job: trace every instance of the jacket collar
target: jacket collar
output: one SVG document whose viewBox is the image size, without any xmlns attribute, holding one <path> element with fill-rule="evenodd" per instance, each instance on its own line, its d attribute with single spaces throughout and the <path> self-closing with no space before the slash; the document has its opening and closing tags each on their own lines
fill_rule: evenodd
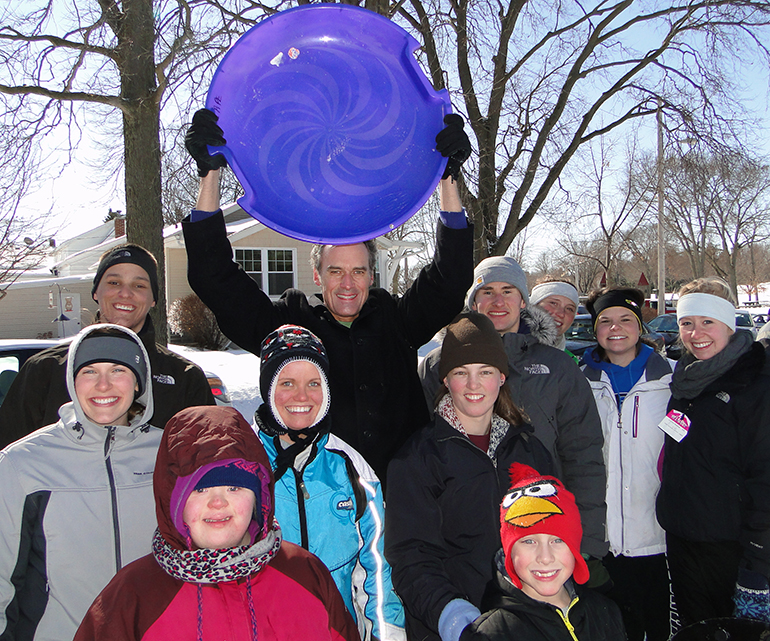
<svg viewBox="0 0 770 641">
<path fill-rule="evenodd" d="M 528 333 L 536 339 L 537 343 L 553 347 L 557 347 L 560 339 L 557 328 L 553 319 L 546 311 L 536 305 L 530 305 L 521 311 L 521 324 L 527 328 L 523 331 L 520 327 L 518 334 Z"/>
<path fill-rule="evenodd" d="M 646 364 L 642 378 L 646 381 L 657 381 L 672 373 L 673 371 L 668 360 L 657 353 L 653 353 L 649 357 Z M 588 380 L 592 382 L 601 382 L 603 371 L 602 369 L 584 365 L 583 372 Z"/>
</svg>

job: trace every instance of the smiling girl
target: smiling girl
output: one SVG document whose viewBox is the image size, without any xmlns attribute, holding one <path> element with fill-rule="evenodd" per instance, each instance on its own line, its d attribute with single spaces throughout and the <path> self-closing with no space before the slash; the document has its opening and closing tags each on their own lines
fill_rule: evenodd
<svg viewBox="0 0 770 641">
<path fill-rule="evenodd" d="M 0 510 L 3 545 L 0 549 L 0 636 L 21 639 L 71 639 L 89 604 L 119 569 L 150 551 L 155 520 L 152 508 L 152 473 L 162 432 L 147 423 L 153 412 L 150 360 L 140 339 L 129 329 L 114 325 L 93 325 L 83 330 L 72 342 L 67 356 L 67 385 L 72 401 L 61 406 L 59 423 L 39 429 L 0 452 L 0 485 L 3 489 Z"/>
<path fill-rule="evenodd" d="M 415 435 L 389 464 L 387 492 L 386 555 L 392 566 L 394 585 L 406 608 L 408 638 L 456 641 L 464 628 L 480 614 L 481 600 L 487 582 L 494 578 L 493 559 L 500 545 L 499 504 L 508 486 L 508 469 L 513 461 L 525 462 L 549 474 L 553 464 L 545 447 L 534 437 L 524 415 L 515 405 L 505 384 L 509 363 L 499 334 L 490 318 L 474 311 L 459 315 L 449 326 L 440 352 L 439 373 L 443 385 L 433 422 Z"/>
<path fill-rule="evenodd" d="M 588 295 L 587 306 L 592 316 L 598 345 L 585 353 L 582 368 L 590 383 L 601 419 L 604 437 L 604 455 L 607 474 L 607 536 L 611 552 L 603 559 L 615 586 L 607 593 L 621 608 L 629 641 L 666 641 L 670 636 L 670 590 L 665 555 L 665 536 L 655 517 L 655 501 L 660 484 L 657 466 L 665 436 L 657 425 L 665 416 L 674 364 L 658 354 L 641 340 L 643 295 L 639 289 L 614 287 L 597 290 Z"/>
<path fill-rule="evenodd" d="M 770 441 L 770 372 L 764 347 L 746 330 L 735 330 L 735 307 L 728 284 L 717 278 L 700 278 L 682 287 L 676 309 L 681 339 L 686 351 L 678 362 L 672 380 L 666 436 L 661 490 L 657 502 L 657 517 L 666 534 L 672 586 L 683 625 L 714 617 L 736 616 L 770 621 Z"/>
<path fill-rule="evenodd" d="M 269 457 L 275 475 L 276 513 L 286 540 L 300 545 L 319 557 L 329 568 L 346 605 L 357 622 L 362 640 L 405 641 L 403 607 L 392 587 L 390 567 L 383 555 L 383 531 L 384 509 L 379 479 L 360 454 L 347 443 L 329 432 L 331 425 L 331 394 L 328 382 L 330 363 L 324 346 L 315 334 L 301 326 L 283 325 L 268 335 L 262 344 L 260 366 L 260 392 L 265 401 L 258 409 L 255 419 L 258 435 Z"/>
</svg>

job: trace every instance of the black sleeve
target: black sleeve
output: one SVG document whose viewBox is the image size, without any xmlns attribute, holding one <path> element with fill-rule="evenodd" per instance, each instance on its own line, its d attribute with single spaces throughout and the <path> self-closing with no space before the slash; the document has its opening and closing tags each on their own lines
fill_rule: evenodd
<svg viewBox="0 0 770 641">
<path fill-rule="evenodd" d="M 282 305 L 273 303 L 257 284 L 233 259 L 233 251 L 227 236 L 223 215 L 221 211 L 203 221 L 191 222 L 189 216 L 183 220 L 182 224 L 188 260 L 188 280 L 192 289 L 213 312 L 222 331 L 228 338 L 244 349 L 259 355 L 261 343 L 268 333 L 282 324 L 289 322 Z"/>
</svg>

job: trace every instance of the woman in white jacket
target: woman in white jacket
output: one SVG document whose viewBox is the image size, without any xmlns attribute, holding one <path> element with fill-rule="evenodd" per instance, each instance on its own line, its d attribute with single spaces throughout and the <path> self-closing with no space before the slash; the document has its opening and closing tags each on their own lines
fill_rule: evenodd
<svg viewBox="0 0 770 641">
<path fill-rule="evenodd" d="M 603 560 L 615 585 L 607 594 L 621 607 L 629 641 L 643 641 L 646 632 L 648 641 L 664 641 L 670 637 L 670 590 L 665 555 L 665 536 L 655 517 L 655 502 L 660 484 L 658 466 L 665 435 L 658 425 L 665 416 L 674 364 L 658 354 L 641 340 L 643 292 L 630 288 L 607 288 L 592 292 L 586 304 L 591 314 L 598 345 L 584 354 L 582 368 L 592 388 L 602 422 L 604 437 L 604 456 L 607 473 L 607 536 L 611 552 Z"/>
</svg>

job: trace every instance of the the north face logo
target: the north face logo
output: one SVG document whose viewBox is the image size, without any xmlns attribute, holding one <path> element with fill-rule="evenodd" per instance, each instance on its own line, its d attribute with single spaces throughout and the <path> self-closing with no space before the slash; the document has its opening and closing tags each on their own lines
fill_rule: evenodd
<svg viewBox="0 0 770 641">
<path fill-rule="evenodd" d="M 161 384 L 166 384 L 173 385 L 175 384 L 175 380 L 172 375 L 160 374 L 153 375 L 153 379 L 157 382 Z"/>
<path fill-rule="evenodd" d="M 348 498 L 348 499 L 338 502 L 337 507 L 338 510 L 345 510 L 350 511 L 354 509 L 354 506 L 352 498 Z"/>
<path fill-rule="evenodd" d="M 531 365 L 525 365 L 523 369 L 529 374 L 537 375 L 542 374 L 550 374 L 550 370 L 547 365 L 543 364 L 536 363 Z"/>
</svg>

